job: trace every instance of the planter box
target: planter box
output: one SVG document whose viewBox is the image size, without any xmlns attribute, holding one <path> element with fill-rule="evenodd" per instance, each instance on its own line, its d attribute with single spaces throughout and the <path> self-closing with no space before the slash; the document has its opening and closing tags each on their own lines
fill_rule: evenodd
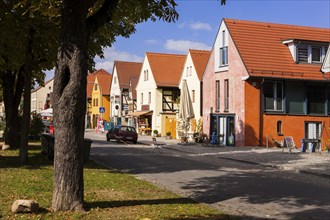
<svg viewBox="0 0 330 220">
<path fill-rule="evenodd" d="M 53 135 L 47 134 L 42 134 L 41 137 L 41 141 L 42 153 L 44 153 L 49 160 L 53 160 L 54 158 L 54 149 L 55 139 Z M 88 139 L 84 139 L 84 149 L 83 154 L 84 162 L 88 162 L 90 157 L 90 152 L 91 148 L 92 140 Z"/>
</svg>

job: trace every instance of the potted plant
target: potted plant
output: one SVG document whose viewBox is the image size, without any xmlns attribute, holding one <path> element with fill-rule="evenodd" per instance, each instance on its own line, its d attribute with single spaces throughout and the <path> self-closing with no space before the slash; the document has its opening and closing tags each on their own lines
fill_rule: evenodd
<svg viewBox="0 0 330 220">
<path fill-rule="evenodd" d="M 171 132 L 169 131 L 167 132 L 166 133 L 166 139 L 169 140 L 167 139 L 172 139 Z"/>
<path fill-rule="evenodd" d="M 153 130 L 153 137 L 157 137 L 158 135 L 158 130 L 154 129 L 156 130 Z"/>
</svg>

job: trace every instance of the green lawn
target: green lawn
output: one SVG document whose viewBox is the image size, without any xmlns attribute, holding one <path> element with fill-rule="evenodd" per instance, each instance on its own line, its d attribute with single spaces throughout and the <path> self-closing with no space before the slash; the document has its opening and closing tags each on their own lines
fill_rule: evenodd
<svg viewBox="0 0 330 220">
<path fill-rule="evenodd" d="M 234 217 L 221 214 L 220 212 L 205 205 L 196 203 L 188 198 L 183 198 L 158 187 L 129 175 L 120 173 L 116 171 L 107 169 L 91 161 L 85 167 L 84 173 L 85 183 L 85 213 L 61 212 L 52 212 L 51 208 L 51 204 L 53 184 L 53 171 L 52 162 L 47 160 L 41 153 L 40 147 L 40 143 L 35 143 L 30 145 L 29 154 L 29 165 L 23 167 L 19 166 L 18 151 L 0 151 L 0 219 L 98 219 L 142 219 L 146 220 L 153 219 L 166 219 L 170 220 L 179 219 L 233 219 Z M 12 203 L 18 199 L 32 199 L 38 202 L 40 206 L 38 213 L 30 214 L 13 214 L 10 210 Z"/>
</svg>

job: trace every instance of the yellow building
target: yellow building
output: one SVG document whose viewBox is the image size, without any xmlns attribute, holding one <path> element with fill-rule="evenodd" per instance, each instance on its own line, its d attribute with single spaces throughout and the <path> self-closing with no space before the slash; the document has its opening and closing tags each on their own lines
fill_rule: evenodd
<svg viewBox="0 0 330 220">
<path fill-rule="evenodd" d="M 87 101 L 87 127 L 95 128 L 97 124 L 97 118 L 101 118 L 105 121 L 110 121 L 110 90 L 112 75 L 104 70 L 100 70 L 94 73 L 94 81 L 90 81 L 92 77 L 89 78 L 87 87 L 92 87 L 87 89 L 89 90 L 90 94 Z M 104 108 L 104 113 L 100 112 L 100 107 Z"/>
</svg>

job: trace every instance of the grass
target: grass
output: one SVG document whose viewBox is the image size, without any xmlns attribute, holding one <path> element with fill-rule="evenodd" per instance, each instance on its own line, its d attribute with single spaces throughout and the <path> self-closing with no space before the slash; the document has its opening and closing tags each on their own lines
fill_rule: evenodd
<svg viewBox="0 0 330 220">
<path fill-rule="evenodd" d="M 231 217 L 223 214 L 216 210 L 208 206 L 196 203 L 188 198 L 183 198 L 135 177 L 112 170 L 107 169 L 91 161 L 86 164 L 84 170 L 85 192 L 84 203 L 86 212 L 82 213 L 68 212 L 52 212 L 51 208 L 51 204 L 53 185 L 53 169 L 52 162 L 47 160 L 41 153 L 40 143 L 34 143 L 29 146 L 29 165 L 24 166 L 20 166 L 17 150 L 9 151 L 0 151 L 0 219 L 67 219 L 137 219 L 141 220 L 160 219 L 172 220 L 179 219 L 188 219 L 192 220 L 203 219 L 231 219 Z M 38 213 L 19 214 L 15 214 L 10 211 L 12 203 L 18 199 L 31 199 L 37 201 L 40 207 Z"/>
</svg>

